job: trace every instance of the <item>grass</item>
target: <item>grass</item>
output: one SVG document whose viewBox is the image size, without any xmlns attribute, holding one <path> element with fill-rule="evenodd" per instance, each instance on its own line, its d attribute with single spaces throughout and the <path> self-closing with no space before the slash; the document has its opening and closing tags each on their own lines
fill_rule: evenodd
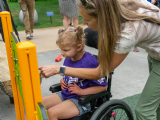
<svg viewBox="0 0 160 120">
<path fill-rule="evenodd" d="M 35 8 L 38 14 L 38 22 L 34 27 L 34 29 L 45 28 L 50 27 L 63 26 L 62 19 L 60 14 L 58 0 L 49 0 L 45 1 L 36 1 L 35 4 Z M 21 9 L 19 4 L 17 3 L 19 2 L 8 2 L 12 15 L 12 16 L 17 27 L 17 29 L 18 31 L 25 30 L 25 28 L 20 22 L 19 17 L 19 13 Z M 51 12 L 49 11 L 53 11 L 54 15 L 53 17 L 52 15 L 52 23 L 51 25 L 50 18 L 49 16 L 47 16 L 46 12 Z M 82 24 L 82 18 L 83 17 L 79 16 L 79 24 Z"/>
</svg>

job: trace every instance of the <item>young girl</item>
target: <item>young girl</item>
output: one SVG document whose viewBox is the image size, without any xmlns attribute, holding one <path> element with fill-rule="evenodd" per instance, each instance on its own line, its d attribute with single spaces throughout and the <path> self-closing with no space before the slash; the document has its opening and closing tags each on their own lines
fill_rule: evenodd
<svg viewBox="0 0 160 120">
<path fill-rule="evenodd" d="M 88 103 L 84 105 L 80 105 L 78 104 L 78 100 L 82 95 L 95 94 L 107 89 L 108 85 L 105 78 L 102 78 L 98 80 L 86 80 L 79 78 L 67 76 L 63 76 L 61 80 L 61 85 L 62 91 L 57 93 L 49 96 L 43 97 L 43 102 L 47 110 L 49 118 L 51 120 L 66 119 L 81 115 L 91 110 L 90 104 Z M 87 52 L 84 51 L 84 41 L 85 41 L 82 27 L 78 27 L 77 29 L 70 28 L 63 30 L 59 30 L 59 36 L 57 41 L 56 42 L 58 46 L 59 46 L 61 50 L 61 54 L 66 58 L 63 65 L 65 66 L 77 68 L 96 68 L 98 65 L 97 59 L 91 54 Z"/>
</svg>

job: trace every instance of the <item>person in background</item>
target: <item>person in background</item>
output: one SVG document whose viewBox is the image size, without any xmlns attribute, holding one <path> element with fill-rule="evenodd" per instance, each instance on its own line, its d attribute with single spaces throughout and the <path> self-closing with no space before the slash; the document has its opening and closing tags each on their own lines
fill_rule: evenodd
<svg viewBox="0 0 160 120">
<path fill-rule="evenodd" d="M 71 21 L 69 25 L 69 26 L 74 27 L 73 23 L 73 19 L 71 19 Z"/>
<path fill-rule="evenodd" d="M 138 48 L 135 46 L 133 52 L 139 52 Z"/>
<path fill-rule="evenodd" d="M 35 0 L 18 0 L 18 4 L 19 3 L 23 13 L 23 19 L 25 28 L 26 38 L 27 40 L 31 40 L 33 38 L 33 34 L 34 22 L 34 14 L 35 4 Z M 28 15 L 29 13 L 29 17 L 28 19 Z"/>
<path fill-rule="evenodd" d="M 76 3 L 76 0 L 59 0 L 59 5 L 61 17 L 63 18 L 63 25 L 65 29 L 68 28 L 68 27 L 71 22 L 70 18 L 71 20 L 72 18 L 73 25 L 75 29 L 78 25 L 78 21 L 79 13 L 78 7 Z"/>
<path fill-rule="evenodd" d="M 96 31 L 94 31 L 88 27 L 89 28 L 85 28 L 84 31 L 86 40 L 85 44 L 90 47 L 92 47 L 98 49 L 98 32 Z"/>
</svg>

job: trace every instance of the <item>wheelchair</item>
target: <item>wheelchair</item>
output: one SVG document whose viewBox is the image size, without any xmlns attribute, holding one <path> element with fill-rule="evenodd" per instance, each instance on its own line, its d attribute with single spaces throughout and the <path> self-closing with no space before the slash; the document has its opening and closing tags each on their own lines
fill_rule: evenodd
<svg viewBox="0 0 160 120">
<path fill-rule="evenodd" d="M 111 90 L 111 85 L 113 72 L 111 72 L 109 78 L 105 77 L 108 83 L 108 87 L 107 90 L 105 90 L 99 93 L 85 96 L 83 96 L 78 99 L 78 103 L 84 105 L 82 104 L 90 103 L 91 107 L 91 111 L 88 112 L 80 116 L 77 116 L 73 118 L 67 119 L 62 119 L 65 120 L 134 120 L 132 112 L 130 108 L 126 103 L 122 101 L 117 99 L 111 100 L 109 99 L 112 97 Z M 53 93 L 61 91 L 61 87 L 59 82 L 58 84 L 57 84 L 50 86 L 49 90 Z"/>
</svg>

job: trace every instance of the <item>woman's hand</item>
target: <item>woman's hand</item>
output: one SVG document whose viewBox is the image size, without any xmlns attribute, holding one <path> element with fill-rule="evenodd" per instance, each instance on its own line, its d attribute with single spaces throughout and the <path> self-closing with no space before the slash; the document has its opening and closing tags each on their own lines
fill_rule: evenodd
<svg viewBox="0 0 160 120">
<path fill-rule="evenodd" d="M 71 84 L 67 87 L 69 87 L 68 89 L 69 93 L 70 91 L 72 95 L 73 94 L 82 95 L 83 91 L 83 89 L 82 89 L 75 83 L 73 84 Z"/>
<path fill-rule="evenodd" d="M 52 76 L 56 74 L 59 74 L 60 65 L 46 65 L 48 66 L 43 66 L 39 67 L 39 71 L 40 70 L 42 71 L 40 72 L 42 75 L 43 76 L 46 78 L 50 78 L 48 77 Z"/>
<path fill-rule="evenodd" d="M 60 81 L 61 89 L 63 90 L 67 88 L 68 86 L 64 81 L 63 77 Z"/>
</svg>

